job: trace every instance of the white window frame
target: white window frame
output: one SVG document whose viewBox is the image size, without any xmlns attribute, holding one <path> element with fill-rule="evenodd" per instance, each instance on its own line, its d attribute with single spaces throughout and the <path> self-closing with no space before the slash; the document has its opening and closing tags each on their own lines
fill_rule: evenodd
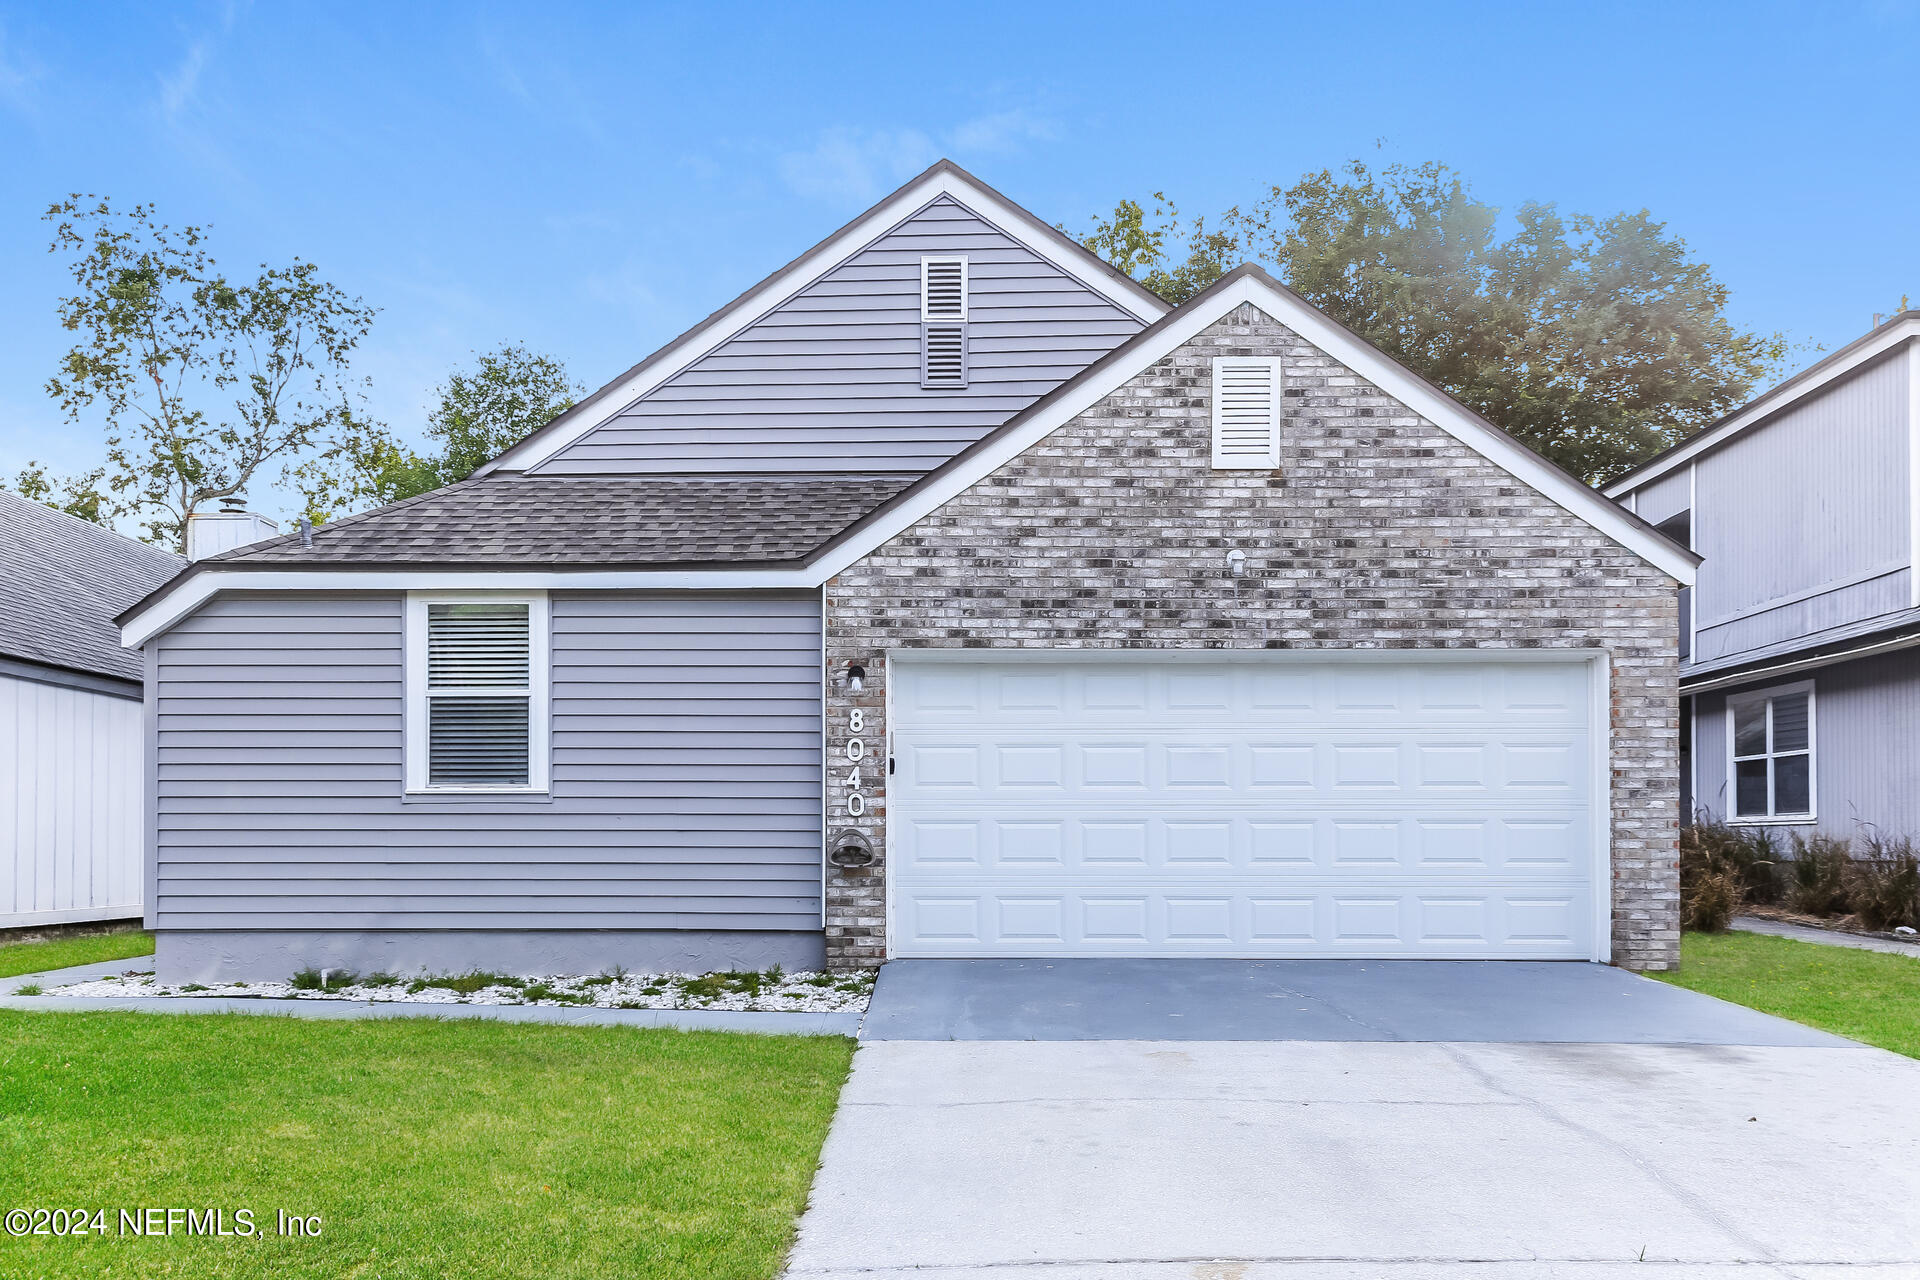
<svg viewBox="0 0 1920 1280">
<path fill-rule="evenodd" d="M 1730 825 L 1753 826 L 1784 825 L 1810 825 L 1817 822 L 1818 804 L 1817 750 L 1818 746 L 1815 683 L 1809 680 L 1744 691 L 1726 697 L 1724 715 L 1726 754 L 1726 820 Z M 1772 705 L 1774 699 L 1802 693 L 1808 697 L 1808 746 L 1804 752 L 1777 752 L 1773 750 Z M 1774 792 L 1773 761 L 1783 755 L 1790 756 L 1804 754 L 1808 762 L 1808 810 L 1804 813 L 1778 814 L 1773 811 L 1775 801 Z M 1764 815 L 1739 815 L 1737 763 L 1757 759 L 1768 760 L 1768 813 Z M 1737 755 L 1735 743 L 1736 710 L 1760 702 L 1765 702 L 1766 752 L 1759 754 Z"/>
<path fill-rule="evenodd" d="M 1243 469 L 1271 471 L 1279 466 L 1283 372 L 1280 358 L 1262 357 L 1219 356 L 1212 360 L 1210 424 L 1211 468 L 1221 470 Z M 1269 409 L 1271 432 L 1267 453 L 1260 455 L 1223 455 L 1221 448 L 1221 419 L 1223 400 L 1220 388 L 1223 372 L 1230 368 L 1267 368 L 1270 373 L 1270 400 Z"/>
<path fill-rule="evenodd" d="M 405 791 L 409 794 L 536 795 L 548 793 L 550 784 L 550 723 L 551 679 L 549 598 L 545 591 L 527 592 L 409 592 L 405 601 Z M 525 604 L 528 610 L 529 646 L 528 737 L 528 783 L 519 786 L 429 785 L 428 605 L 447 604 Z"/>
<path fill-rule="evenodd" d="M 968 257 L 964 255 L 931 255 L 920 258 L 921 269 L 920 282 L 921 316 L 923 323 L 968 323 L 970 310 L 970 270 Z M 928 312 L 929 290 L 929 266 L 936 263 L 957 263 L 960 267 L 960 311 L 957 316 L 949 315 L 935 316 Z"/>
</svg>

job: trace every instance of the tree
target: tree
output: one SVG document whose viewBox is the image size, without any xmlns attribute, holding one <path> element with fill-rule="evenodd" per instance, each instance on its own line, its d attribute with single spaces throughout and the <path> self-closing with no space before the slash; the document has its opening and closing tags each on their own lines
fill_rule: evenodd
<svg viewBox="0 0 1920 1280">
<path fill-rule="evenodd" d="M 1241 261 L 1262 260 L 1304 297 L 1547 457 L 1593 483 L 1603 482 L 1707 425 L 1747 399 L 1756 383 L 1778 372 L 1790 348 L 1783 336 L 1739 331 L 1726 316 L 1727 289 L 1645 210 L 1598 219 L 1534 202 L 1518 206 L 1503 237 L 1501 211 L 1474 198 L 1461 178 L 1444 165 L 1390 166 L 1376 174 L 1356 160 L 1338 174 L 1325 169 L 1271 192 L 1248 210 L 1231 209 L 1210 232 L 1198 218 L 1183 224 L 1170 204 L 1149 217 L 1128 201 L 1084 237 L 1082 243 L 1135 249 L 1125 269 L 1146 282 L 1163 281 L 1172 300 L 1185 300 Z M 1186 258 L 1172 266 L 1170 246 L 1184 243 Z"/>
<path fill-rule="evenodd" d="M 50 477 L 43 466 L 36 461 L 29 461 L 11 486 L 18 495 L 86 521 L 111 528 L 116 507 L 113 499 L 100 489 L 106 477 L 104 466 L 70 477 Z"/>
<path fill-rule="evenodd" d="M 295 258 L 288 266 L 261 266 L 252 280 L 222 276 L 205 246 L 206 229 L 189 225 L 177 231 L 158 221 L 150 204 L 116 212 L 107 200 L 75 195 L 50 207 L 44 217 L 56 226 L 51 252 L 66 254 L 78 292 L 58 304 L 62 325 L 81 336 L 46 387 L 72 421 L 94 407 L 105 417 L 109 480 L 117 510 L 140 517 L 150 540 L 183 548 L 186 518 L 205 505 L 242 492 L 272 462 L 287 467 L 348 418 L 353 396 L 345 377 L 350 356 L 370 327 L 375 310 L 321 278 L 314 264 Z"/>
<path fill-rule="evenodd" d="M 299 481 L 307 496 L 310 517 L 318 522 L 366 505 L 386 505 L 457 482 L 572 407 L 584 390 L 571 382 L 562 363 L 518 344 L 505 344 L 495 351 L 477 355 L 473 370 L 456 370 L 436 389 L 437 403 L 429 412 L 425 432 L 433 447 L 425 456 L 413 451 L 380 423 L 351 420 L 334 445 L 300 470 Z"/>
</svg>

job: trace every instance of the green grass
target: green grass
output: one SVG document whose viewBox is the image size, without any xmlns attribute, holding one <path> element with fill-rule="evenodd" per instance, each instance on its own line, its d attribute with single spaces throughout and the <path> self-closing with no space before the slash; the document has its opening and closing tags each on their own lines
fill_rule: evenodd
<svg viewBox="0 0 1920 1280">
<path fill-rule="evenodd" d="M 124 931 L 20 943 L 0 943 L 0 978 L 91 963 L 147 956 L 154 953 L 153 935 L 143 931 Z"/>
<path fill-rule="evenodd" d="M 1720 934 L 1683 934 L 1679 971 L 1649 975 L 1671 983 L 1909 1056 L 1920 1059 L 1920 959 L 1739 932 Z"/>
<path fill-rule="evenodd" d="M 687 1277 L 760 1279 L 774 1276 L 800 1212 L 852 1053 L 850 1040 L 410 1019 L 332 1022 L 247 1016 L 28 1013 L 0 1011 L 0 1206 L 179 1207 L 249 1209 L 269 1233 L 278 1210 L 322 1218 L 320 1238 L 0 1238 L 0 1275 L 433 1278 Z"/>
</svg>

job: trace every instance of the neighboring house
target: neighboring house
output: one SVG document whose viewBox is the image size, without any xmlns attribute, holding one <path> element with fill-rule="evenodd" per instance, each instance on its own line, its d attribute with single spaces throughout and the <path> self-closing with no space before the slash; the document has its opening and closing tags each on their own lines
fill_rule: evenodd
<svg viewBox="0 0 1920 1280">
<path fill-rule="evenodd" d="M 141 913 L 145 751 L 140 656 L 123 648 L 113 616 L 175 575 L 185 562 L 178 557 L 6 491 L 0 491 L 0 929 L 139 917 Z"/>
<path fill-rule="evenodd" d="M 1697 558 L 1249 267 L 1175 309 L 957 168 L 942 162 L 459 485 L 201 563 L 122 616 L 126 644 L 145 647 L 158 743 L 150 912 L 163 973 L 282 975 L 308 964 L 403 970 L 875 965 L 888 956 L 1258 956 L 1570 958 L 1664 968 L 1677 957 L 1676 593 Z"/>
<path fill-rule="evenodd" d="M 1606 492 L 1704 557 L 1696 587 L 1682 594 L 1683 794 L 1687 812 L 1746 825 L 1774 825 L 1789 833 L 1860 834 L 1865 826 L 1889 836 L 1920 835 L 1920 478 L 1920 310 L 1900 314 L 1714 425 L 1606 486 Z"/>
</svg>

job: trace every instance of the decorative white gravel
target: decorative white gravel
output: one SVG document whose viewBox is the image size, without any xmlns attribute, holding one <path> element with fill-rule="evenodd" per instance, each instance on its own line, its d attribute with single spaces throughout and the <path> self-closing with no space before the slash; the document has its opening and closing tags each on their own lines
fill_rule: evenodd
<svg viewBox="0 0 1920 1280">
<path fill-rule="evenodd" d="M 757 995 L 745 990 L 686 990 L 687 983 L 698 983 L 703 975 L 673 973 L 610 975 L 545 975 L 518 979 L 521 985 L 500 984 L 485 986 L 469 994 L 420 982 L 437 980 L 399 978 L 389 983 L 359 983 L 327 990 L 297 989 L 289 982 L 162 984 L 151 975 L 134 973 L 46 988 L 44 995 L 68 997 L 207 997 L 456 1004 L 795 1012 L 863 1012 L 873 987 L 872 975 L 842 975 L 800 971 L 769 982 L 763 973 Z M 553 992 L 528 999 L 527 990 L 545 983 Z M 708 975 L 727 988 L 742 985 L 721 975 Z"/>
</svg>

